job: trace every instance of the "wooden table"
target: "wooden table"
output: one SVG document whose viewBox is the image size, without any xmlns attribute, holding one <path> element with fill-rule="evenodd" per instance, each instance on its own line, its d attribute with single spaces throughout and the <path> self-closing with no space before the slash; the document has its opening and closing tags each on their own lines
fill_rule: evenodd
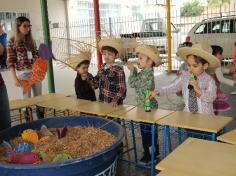
<svg viewBox="0 0 236 176">
<path fill-rule="evenodd" d="M 73 110 L 76 108 L 74 107 L 79 107 L 86 104 L 90 104 L 91 102 L 91 101 L 79 99 L 77 99 L 74 97 L 56 97 L 54 98 L 49 98 L 48 100 L 42 101 L 36 103 L 37 106 L 43 107 L 47 110 L 49 108 L 65 112 L 68 112 L 69 110 Z M 65 113 L 64 115 L 66 115 Z"/>
<path fill-rule="evenodd" d="M 47 93 L 49 94 L 44 94 L 40 96 L 33 97 L 27 100 L 33 104 L 35 104 L 46 101 L 51 100 L 61 100 L 59 99 L 67 97 L 66 95 L 59 93 Z"/>
<path fill-rule="evenodd" d="M 211 137 L 215 142 L 217 133 L 224 129 L 226 125 L 232 121 L 234 119 L 231 117 L 227 117 L 210 115 L 200 114 L 195 114 L 188 112 L 181 112 L 177 111 L 158 121 L 157 120 L 157 124 L 165 126 L 164 127 L 164 150 L 163 148 L 164 158 L 167 154 L 167 141 L 168 139 L 169 147 L 169 152 L 173 151 L 172 150 L 170 136 L 169 127 L 173 127 L 186 129 L 195 130 L 199 130 L 199 131 L 211 133 Z M 179 139 L 180 143 L 182 142 L 181 135 L 180 131 L 179 133 Z"/>
<path fill-rule="evenodd" d="M 234 130 L 233 130 L 217 137 L 217 140 L 227 143 L 236 145 L 236 129 Z"/>
<path fill-rule="evenodd" d="M 16 100 L 10 100 L 9 103 L 9 107 L 10 109 L 8 110 L 12 111 L 16 111 L 15 110 L 19 111 L 20 122 L 22 125 L 23 120 L 23 116 L 22 111 L 23 108 L 29 108 L 27 109 L 31 111 L 29 112 L 30 120 L 33 120 L 33 116 L 31 107 L 34 106 L 34 102 L 33 104 L 30 100 L 29 102 L 29 99 L 18 99 Z"/>
<path fill-rule="evenodd" d="M 167 176 L 169 176 L 211 176 L 236 176 L 236 147 L 233 145 L 226 144 L 213 141 L 210 141 L 192 138 L 188 138 L 188 139 L 157 165 L 156 168 L 158 170 L 164 171 L 163 175 L 161 176 L 165 176 L 165 172 L 168 173 L 173 173 Z"/>
<path fill-rule="evenodd" d="M 122 111 L 123 109 L 123 112 L 126 108 L 130 109 L 128 108 L 133 108 L 133 106 L 127 105 L 122 105 L 115 107 L 115 108 L 110 105 L 111 104 L 95 101 L 90 102 L 88 105 L 77 106 L 74 110 L 76 110 L 83 113 L 95 115 L 102 116 L 107 116 L 107 115 L 112 113 L 113 112 L 121 110 Z"/>
<path fill-rule="evenodd" d="M 174 111 L 165 110 L 159 109 L 152 109 L 151 112 L 145 112 L 145 108 L 143 107 L 135 107 L 130 110 L 122 113 L 116 112 L 107 114 L 110 116 L 116 117 L 122 119 L 131 121 L 132 138 L 133 142 L 133 147 L 135 160 L 135 164 L 137 164 L 137 156 L 136 145 L 134 129 L 133 120 L 134 122 L 143 123 L 150 123 L 151 127 L 152 138 L 151 157 L 151 166 L 150 168 L 151 172 L 151 176 L 153 176 L 155 172 L 154 171 L 155 164 L 154 164 L 155 140 L 156 122 L 174 112 Z"/>
<path fill-rule="evenodd" d="M 148 123 L 154 124 L 161 119 L 175 112 L 173 111 L 166 110 L 160 109 L 152 109 L 151 112 L 145 112 L 145 108 L 143 107 L 136 107 L 127 112 L 122 115 L 121 115 L 118 117 L 124 119 L 128 120 L 132 120 L 132 121 Z"/>
</svg>

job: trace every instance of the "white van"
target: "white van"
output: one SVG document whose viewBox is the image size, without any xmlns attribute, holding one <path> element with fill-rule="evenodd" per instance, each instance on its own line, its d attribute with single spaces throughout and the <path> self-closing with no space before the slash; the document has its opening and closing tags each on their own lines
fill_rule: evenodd
<svg viewBox="0 0 236 176">
<path fill-rule="evenodd" d="M 222 47 L 223 47 L 224 53 L 223 51 L 224 57 L 225 58 L 232 58 L 232 52 L 234 44 L 236 41 L 236 16 L 228 16 L 226 17 L 221 17 L 208 19 L 201 21 L 203 22 L 198 23 L 191 29 L 186 38 L 186 41 L 189 41 L 194 43 L 197 42 L 202 42 L 207 43 L 211 45 L 218 45 Z"/>
</svg>

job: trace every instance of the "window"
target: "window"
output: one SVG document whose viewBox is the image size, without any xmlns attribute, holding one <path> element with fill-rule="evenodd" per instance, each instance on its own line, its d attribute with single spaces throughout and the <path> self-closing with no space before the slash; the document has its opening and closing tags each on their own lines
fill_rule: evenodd
<svg viewBox="0 0 236 176">
<path fill-rule="evenodd" d="M 214 21 L 216 22 L 212 22 L 212 33 L 220 33 L 221 29 L 221 22 L 219 21 Z"/>
<path fill-rule="evenodd" d="M 206 24 L 203 24 L 201 25 L 196 29 L 195 34 L 203 34 L 204 32 L 205 30 L 206 32 Z"/>
<path fill-rule="evenodd" d="M 230 20 L 226 20 L 228 21 L 222 21 L 221 25 L 222 27 L 222 31 L 220 32 L 225 33 L 230 33 Z"/>
</svg>

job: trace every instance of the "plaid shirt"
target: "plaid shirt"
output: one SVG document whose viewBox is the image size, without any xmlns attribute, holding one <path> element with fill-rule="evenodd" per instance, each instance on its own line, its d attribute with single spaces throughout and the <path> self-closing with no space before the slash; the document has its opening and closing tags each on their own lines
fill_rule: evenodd
<svg viewBox="0 0 236 176">
<path fill-rule="evenodd" d="M 34 62 L 38 57 L 38 52 L 36 48 L 34 48 L 31 50 L 33 58 L 34 59 L 29 59 L 27 53 L 28 50 L 25 43 L 23 42 L 19 43 L 19 44 L 17 47 L 14 43 L 13 39 L 12 39 L 8 41 L 7 46 L 7 61 L 9 69 L 11 67 L 17 68 L 15 69 L 18 71 L 20 71 L 28 69 L 32 69 L 32 65 Z"/>
<path fill-rule="evenodd" d="M 152 67 L 150 68 L 148 68 L 144 69 L 137 73 L 137 70 L 136 70 L 130 74 L 128 82 L 129 82 L 130 87 L 135 89 L 136 99 L 137 105 L 141 106 L 145 106 L 144 105 L 146 98 L 146 94 L 145 96 L 146 90 L 153 91 L 155 88 L 154 75 L 154 71 Z M 151 101 L 153 107 L 157 107 L 158 105 L 157 101 L 154 97 Z"/>
<path fill-rule="evenodd" d="M 104 102 L 109 103 L 114 102 L 118 104 L 118 105 L 123 104 L 123 102 L 124 98 L 125 100 L 127 88 L 126 90 L 125 74 L 124 71 L 122 67 L 117 65 L 114 65 L 110 68 L 106 68 L 106 65 L 103 65 L 103 67 L 100 71 L 99 69 L 97 76 L 95 78 L 95 82 L 98 84 L 99 88 L 99 100 Z"/>
</svg>

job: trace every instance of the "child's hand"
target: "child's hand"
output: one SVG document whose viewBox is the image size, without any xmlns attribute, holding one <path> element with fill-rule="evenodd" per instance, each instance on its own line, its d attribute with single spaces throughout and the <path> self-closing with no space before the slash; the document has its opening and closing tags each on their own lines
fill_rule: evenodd
<svg viewBox="0 0 236 176">
<path fill-rule="evenodd" d="M 134 68 L 134 66 L 131 62 L 127 62 L 126 65 L 129 70 L 133 72 L 136 68 L 135 66 Z"/>
<path fill-rule="evenodd" d="M 149 96 L 145 99 L 149 99 L 150 100 L 156 96 L 160 95 L 158 94 L 160 93 L 156 90 L 157 91 L 150 91 Z"/>
<path fill-rule="evenodd" d="M 198 81 L 196 80 L 190 80 L 189 83 L 191 85 L 195 88 L 196 88 L 200 87 L 198 85 Z"/>
<path fill-rule="evenodd" d="M 118 106 L 117 102 L 114 102 L 110 103 L 110 105 L 114 108 Z"/>
<path fill-rule="evenodd" d="M 15 77 L 14 82 L 15 86 L 20 87 L 21 85 L 18 79 L 16 78 Z"/>
</svg>

